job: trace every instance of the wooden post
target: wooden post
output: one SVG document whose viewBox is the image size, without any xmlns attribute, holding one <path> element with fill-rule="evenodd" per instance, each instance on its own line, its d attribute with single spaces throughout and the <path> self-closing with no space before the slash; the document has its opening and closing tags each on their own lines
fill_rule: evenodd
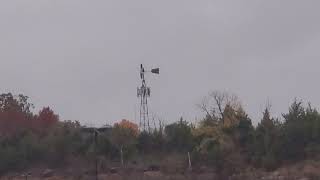
<svg viewBox="0 0 320 180">
<path fill-rule="evenodd" d="M 192 166 L 191 159 L 190 152 L 188 152 L 188 156 L 189 164 L 189 170 L 192 170 Z"/>
<path fill-rule="evenodd" d="M 121 162 L 122 168 L 124 166 L 123 153 L 123 147 L 122 145 L 120 149 L 121 157 Z"/>
<path fill-rule="evenodd" d="M 95 153 L 95 176 L 96 180 L 98 180 L 98 153 L 97 155 L 98 151 L 97 153 L 98 138 L 98 132 L 96 129 L 94 132 L 94 136 L 95 150 L 94 149 Z"/>
</svg>

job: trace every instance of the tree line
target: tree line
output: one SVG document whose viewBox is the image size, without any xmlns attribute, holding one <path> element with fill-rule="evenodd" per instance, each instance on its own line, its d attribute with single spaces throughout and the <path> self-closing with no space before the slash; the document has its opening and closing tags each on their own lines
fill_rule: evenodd
<svg viewBox="0 0 320 180">
<path fill-rule="evenodd" d="M 243 108 L 237 97 L 227 93 L 215 91 L 209 94 L 198 106 L 204 113 L 204 117 L 197 123 L 190 123 L 182 118 L 173 123 L 165 125 L 162 124 L 151 132 L 141 132 L 136 124 L 127 120 L 123 120 L 100 132 L 94 136 L 92 131 L 85 131 L 86 128 L 76 121 L 61 121 L 56 113 L 50 107 L 45 107 L 36 114 L 31 110 L 35 107 L 29 101 L 29 97 L 22 95 L 13 95 L 9 93 L 0 95 L 0 173 L 27 168 L 37 163 L 44 162 L 54 166 L 62 166 L 68 159 L 77 158 L 91 160 L 98 155 L 111 162 L 119 162 L 123 167 L 130 163 L 137 163 L 138 159 L 149 158 L 147 162 L 157 163 L 156 159 L 163 157 L 179 154 L 183 157 L 184 167 L 188 168 L 192 164 L 192 168 L 197 168 L 205 166 L 228 173 L 235 173 L 248 166 L 269 170 L 273 170 L 285 163 L 290 163 L 312 157 L 320 152 L 320 113 L 309 104 L 304 105 L 302 101 L 294 100 L 289 109 L 281 118 L 271 117 L 270 106 L 266 107 L 257 126 L 253 126 L 252 121 Z"/>
</svg>

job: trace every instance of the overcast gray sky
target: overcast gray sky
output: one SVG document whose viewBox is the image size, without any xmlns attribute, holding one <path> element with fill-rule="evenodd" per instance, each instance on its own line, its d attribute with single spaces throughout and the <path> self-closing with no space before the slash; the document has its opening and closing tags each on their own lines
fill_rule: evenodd
<svg viewBox="0 0 320 180">
<path fill-rule="evenodd" d="M 84 123 L 98 125 L 114 122 L 123 118 L 135 120 L 135 110 L 138 110 L 138 101 L 136 97 L 136 87 L 140 85 L 139 74 L 139 64 L 143 63 L 147 67 L 161 67 L 161 76 L 146 76 L 152 89 L 151 110 L 158 116 L 170 122 L 177 120 L 181 115 L 192 121 L 201 115 L 195 105 L 211 90 L 224 90 L 235 93 L 240 97 L 245 108 L 254 121 L 259 120 L 267 98 L 272 104 L 272 112 L 276 115 L 287 110 L 289 105 L 296 96 L 310 102 L 320 108 L 319 64 L 320 52 L 320 21 L 319 0 L 194 0 L 0 0 L 0 92 L 22 93 L 29 96 L 36 107 L 50 106 L 64 119 L 78 120 Z"/>
</svg>

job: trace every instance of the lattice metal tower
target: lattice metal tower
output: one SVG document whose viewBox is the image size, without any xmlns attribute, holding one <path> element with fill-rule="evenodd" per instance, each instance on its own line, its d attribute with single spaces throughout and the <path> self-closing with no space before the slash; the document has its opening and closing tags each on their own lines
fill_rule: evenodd
<svg viewBox="0 0 320 180">
<path fill-rule="evenodd" d="M 151 131 L 149 115 L 148 98 L 150 98 L 151 92 L 150 86 L 149 88 L 147 85 L 145 79 L 145 73 L 150 72 L 155 74 L 159 74 L 159 68 L 153 69 L 150 71 L 145 71 L 145 70 L 142 64 L 141 63 L 140 70 L 140 77 L 142 82 L 141 87 L 138 87 L 137 90 L 137 95 L 140 100 L 140 120 L 139 124 L 140 128 L 144 131 Z"/>
</svg>

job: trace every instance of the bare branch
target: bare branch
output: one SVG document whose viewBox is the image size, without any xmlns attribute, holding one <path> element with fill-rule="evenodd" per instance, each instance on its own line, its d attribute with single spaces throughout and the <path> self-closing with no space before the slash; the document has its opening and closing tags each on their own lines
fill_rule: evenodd
<svg viewBox="0 0 320 180">
<path fill-rule="evenodd" d="M 199 109 L 205 113 L 206 113 L 206 115 L 212 119 L 217 119 L 224 123 L 225 117 L 225 110 L 226 106 L 232 107 L 231 108 L 235 111 L 241 109 L 241 104 L 236 95 L 227 93 L 228 92 L 215 91 L 211 91 L 208 96 L 204 97 L 204 98 L 201 103 L 197 105 Z"/>
</svg>

